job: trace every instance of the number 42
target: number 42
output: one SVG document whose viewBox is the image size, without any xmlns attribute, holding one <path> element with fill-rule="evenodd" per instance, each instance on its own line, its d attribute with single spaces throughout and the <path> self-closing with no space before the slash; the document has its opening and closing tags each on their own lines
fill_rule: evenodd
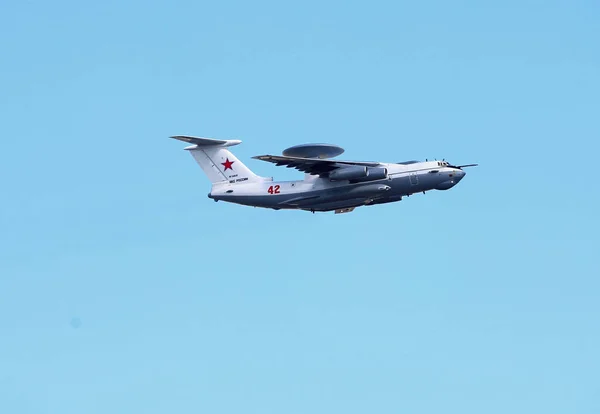
<svg viewBox="0 0 600 414">
<path fill-rule="evenodd" d="M 280 186 L 278 185 L 274 185 L 276 186 L 270 186 L 267 191 L 268 191 L 269 194 L 279 194 L 280 192 Z"/>
</svg>

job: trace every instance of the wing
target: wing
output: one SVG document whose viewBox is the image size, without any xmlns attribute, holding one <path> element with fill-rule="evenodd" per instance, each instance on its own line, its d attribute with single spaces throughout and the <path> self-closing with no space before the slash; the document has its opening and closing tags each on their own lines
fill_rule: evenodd
<svg viewBox="0 0 600 414">
<path fill-rule="evenodd" d="M 349 166 L 363 166 L 376 167 L 382 165 L 377 162 L 366 162 L 344 161 L 322 159 L 293 157 L 287 156 L 265 155 L 259 155 L 252 158 L 273 163 L 278 166 L 285 166 L 288 168 L 294 168 L 305 173 L 316 175 L 326 175 L 332 171 L 341 168 Z"/>
</svg>

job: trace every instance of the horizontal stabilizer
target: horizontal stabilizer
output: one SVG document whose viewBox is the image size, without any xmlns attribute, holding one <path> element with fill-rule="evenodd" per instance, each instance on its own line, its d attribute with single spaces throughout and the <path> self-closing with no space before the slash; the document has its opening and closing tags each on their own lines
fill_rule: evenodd
<svg viewBox="0 0 600 414">
<path fill-rule="evenodd" d="M 182 136 L 171 136 L 171 138 L 186 142 L 192 144 L 196 145 L 200 147 L 216 147 L 214 146 L 223 147 L 227 147 L 237 145 L 241 143 L 241 140 L 224 140 L 208 138 L 188 136 L 180 135 Z"/>
</svg>

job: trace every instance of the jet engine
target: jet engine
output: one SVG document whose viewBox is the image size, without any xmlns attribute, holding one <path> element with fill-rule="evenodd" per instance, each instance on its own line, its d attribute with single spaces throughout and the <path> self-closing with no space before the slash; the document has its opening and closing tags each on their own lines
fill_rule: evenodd
<svg viewBox="0 0 600 414">
<path fill-rule="evenodd" d="M 367 166 L 351 166 L 332 171 L 329 175 L 330 181 L 335 181 L 354 180 L 366 177 L 368 176 Z"/>
<path fill-rule="evenodd" d="M 332 171 L 329 175 L 329 179 L 332 181 L 342 181 L 347 180 L 354 183 L 361 182 L 365 182 L 385 179 L 389 176 L 386 168 L 371 168 L 364 166 L 352 166 Z"/>
<path fill-rule="evenodd" d="M 386 168 L 367 168 L 367 176 L 363 178 L 356 180 L 358 182 L 379 180 L 388 178 L 388 172 Z"/>
</svg>

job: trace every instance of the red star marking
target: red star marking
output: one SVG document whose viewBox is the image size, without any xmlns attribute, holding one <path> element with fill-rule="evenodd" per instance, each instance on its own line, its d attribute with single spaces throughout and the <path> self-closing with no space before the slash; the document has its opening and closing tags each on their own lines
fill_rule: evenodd
<svg viewBox="0 0 600 414">
<path fill-rule="evenodd" d="M 224 163 L 220 163 L 224 166 L 224 171 L 231 169 L 232 171 L 232 164 L 236 161 L 229 161 L 228 157 Z"/>
</svg>

